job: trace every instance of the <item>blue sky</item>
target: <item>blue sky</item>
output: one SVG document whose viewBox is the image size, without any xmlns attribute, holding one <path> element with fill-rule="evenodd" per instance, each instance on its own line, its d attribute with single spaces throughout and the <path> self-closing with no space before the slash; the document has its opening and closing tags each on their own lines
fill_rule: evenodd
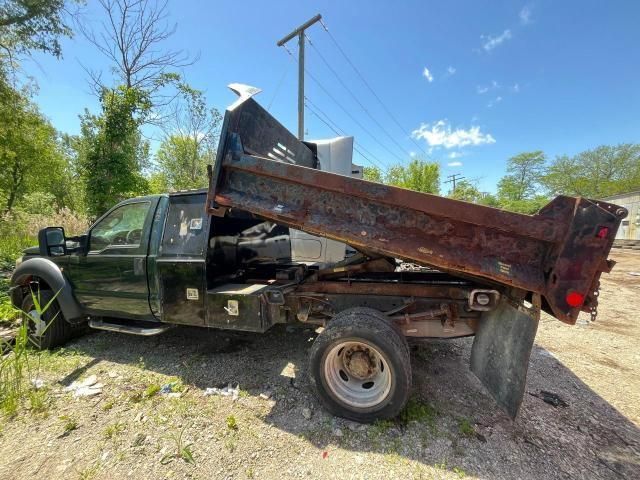
<svg viewBox="0 0 640 480">
<path fill-rule="evenodd" d="M 493 191 L 509 157 L 524 151 L 541 149 L 550 157 L 571 154 L 600 145 L 640 141 L 640 2 L 634 1 L 454 1 L 304 1 L 297 0 L 241 1 L 169 0 L 169 12 L 178 29 L 166 47 L 201 55 L 198 62 L 183 72 L 192 85 L 205 91 L 210 104 L 222 110 L 235 99 L 225 85 L 237 81 L 264 89 L 257 99 L 291 130 L 296 131 L 297 66 L 284 49 L 276 47 L 277 40 L 316 13 L 321 13 L 328 29 L 403 128 L 398 127 L 356 75 L 319 23 L 307 32 L 314 47 L 307 46 L 307 69 L 342 106 L 342 110 L 317 84 L 307 77 L 306 96 L 342 129 L 355 136 L 362 149 L 387 167 L 415 153 L 441 163 L 443 177 L 454 172 L 478 181 L 483 191 Z M 39 82 L 38 105 L 60 131 L 79 133 L 79 114 L 86 108 L 97 112 L 97 102 L 90 92 L 83 67 L 108 70 L 108 64 L 80 35 L 63 43 L 64 60 L 38 55 L 23 67 Z M 328 138 L 336 135 L 311 113 L 306 114 L 307 138 Z M 320 54 L 329 62 L 377 122 L 362 110 L 322 61 Z M 100 20 L 91 0 L 84 15 L 87 22 Z M 353 161 L 366 165 L 370 162 L 356 153 Z M 296 55 L 297 45 L 291 41 L 289 48 Z"/>
</svg>

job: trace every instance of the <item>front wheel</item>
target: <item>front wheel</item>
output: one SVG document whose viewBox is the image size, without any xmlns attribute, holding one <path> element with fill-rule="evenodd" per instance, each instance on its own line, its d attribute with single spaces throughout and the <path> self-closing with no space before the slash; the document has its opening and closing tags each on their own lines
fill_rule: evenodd
<svg viewBox="0 0 640 480">
<path fill-rule="evenodd" d="M 379 311 L 367 308 L 353 308 L 339 313 L 316 339 L 311 349 L 310 358 L 311 378 L 320 399 L 324 405 L 332 414 L 361 422 L 372 422 L 378 419 L 387 419 L 395 417 L 407 402 L 411 387 L 411 370 L 408 346 L 406 340 L 398 328 Z"/>
<path fill-rule="evenodd" d="M 31 345 L 40 350 L 52 349 L 63 344 L 73 336 L 74 331 L 74 327 L 64 319 L 57 303 L 54 299 L 54 293 L 49 290 L 42 290 L 35 295 L 39 296 L 39 301 L 40 309 L 36 308 L 33 298 L 34 293 L 30 292 L 24 298 L 22 305 L 22 312 L 23 322 L 27 327 L 27 334 Z M 47 306 L 46 310 L 42 311 Z"/>
</svg>

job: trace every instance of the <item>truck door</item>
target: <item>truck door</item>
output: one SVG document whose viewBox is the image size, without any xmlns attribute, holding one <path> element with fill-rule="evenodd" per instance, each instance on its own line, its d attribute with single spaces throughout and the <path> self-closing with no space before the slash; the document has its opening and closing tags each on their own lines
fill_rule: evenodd
<svg viewBox="0 0 640 480">
<path fill-rule="evenodd" d="M 161 317 L 164 322 L 205 326 L 206 268 L 206 257 L 209 226 L 209 219 L 205 212 L 206 192 L 196 193 L 170 194 L 162 240 L 156 262 L 157 279 L 161 302 Z"/>
<path fill-rule="evenodd" d="M 97 221 L 89 231 L 88 246 L 86 254 L 75 255 L 71 256 L 67 273 L 73 282 L 76 298 L 90 314 L 96 315 L 138 319 L 151 318 L 147 277 L 147 259 L 150 231 L 154 212 L 158 202 L 157 198 L 130 200 L 119 204 Z"/>
</svg>

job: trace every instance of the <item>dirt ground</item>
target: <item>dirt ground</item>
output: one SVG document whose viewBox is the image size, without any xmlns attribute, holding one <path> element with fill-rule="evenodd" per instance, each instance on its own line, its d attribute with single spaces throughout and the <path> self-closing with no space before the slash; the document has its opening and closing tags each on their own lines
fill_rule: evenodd
<svg viewBox="0 0 640 480">
<path fill-rule="evenodd" d="M 500 410 L 467 367 L 472 339 L 431 342 L 412 347 L 414 390 L 412 403 L 413 421 L 381 422 L 367 427 L 330 416 L 323 411 L 310 390 L 306 357 L 315 333 L 310 330 L 277 328 L 265 335 L 229 335 L 221 332 L 179 328 L 157 337 L 141 338 L 102 332 L 80 338 L 58 352 L 41 356 L 41 375 L 48 398 L 38 411 L 24 409 L 17 418 L 0 420 L 0 478 L 133 478 L 150 479 L 173 478 L 332 478 L 346 479 L 432 478 L 533 479 L 562 478 L 640 479 L 640 275 L 640 253 L 617 252 L 611 256 L 619 262 L 612 274 L 603 276 L 598 322 L 590 323 L 585 315 L 573 328 L 549 317 L 543 317 L 532 356 L 526 396 L 519 416 L 514 423 Z M 63 387 L 94 374 L 103 385 L 101 394 L 74 399 Z M 239 398 L 203 394 L 208 387 L 221 387 L 231 382 L 240 386 Z M 552 392 L 567 405 L 554 406 L 541 400 L 541 391 Z M 174 394 L 155 393 L 158 387 L 173 382 Z"/>
</svg>

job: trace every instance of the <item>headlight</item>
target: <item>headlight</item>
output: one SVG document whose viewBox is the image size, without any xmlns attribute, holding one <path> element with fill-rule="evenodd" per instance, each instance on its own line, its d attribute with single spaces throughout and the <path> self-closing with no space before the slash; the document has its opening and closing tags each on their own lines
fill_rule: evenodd
<svg viewBox="0 0 640 480">
<path fill-rule="evenodd" d="M 22 263 L 23 259 L 22 255 L 21 257 L 18 257 L 15 262 L 15 266 L 17 267 Z"/>
</svg>

